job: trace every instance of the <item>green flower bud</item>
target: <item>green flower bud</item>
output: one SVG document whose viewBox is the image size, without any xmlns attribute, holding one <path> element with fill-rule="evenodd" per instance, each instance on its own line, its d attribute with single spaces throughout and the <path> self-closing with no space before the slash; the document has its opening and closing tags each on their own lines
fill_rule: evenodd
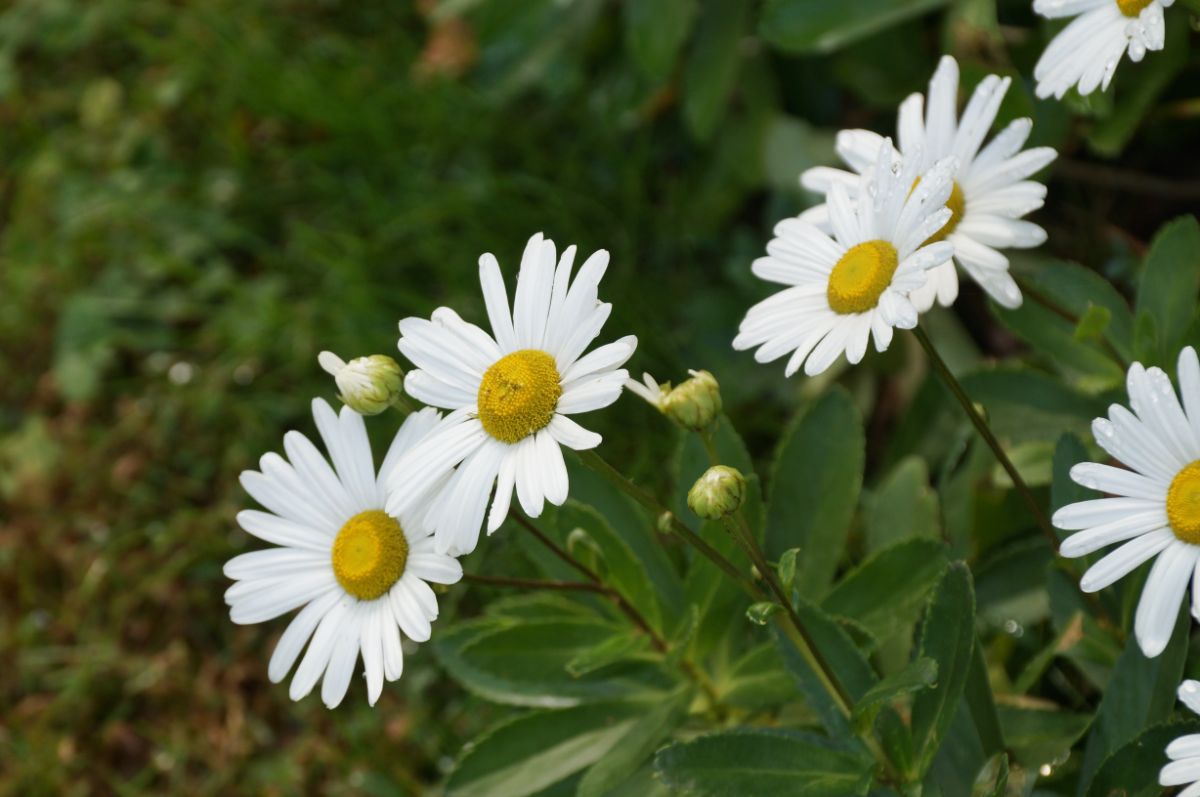
<svg viewBox="0 0 1200 797">
<path fill-rule="evenodd" d="M 710 372 L 691 370 L 691 378 L 671 390 L 662 403 L 662 412 L 685 429 L 696 431 L 704 430 L 712 424 L 722 410 L 722 401 L 718 382 Z"/>
<path fill-rule="evenodd" d="M 718 520 L 736 512 L 741 505 L 745 494 L 745 479 L 741 473 L 735 469 L 727 466 L 719 465 L 710 468 L 697 480 L 688 493 L 688 506 L 700 518 L 708 520 Z"/>
<path fill-rule="evenodd" d="M 694 431 L 704 430 L 714 422 L 722 410 L 722 402 L 718 382 L 710 372 L 690 370 L 691 378 L 673 389 L 670 383 L 659 384 L 648 374 L 644 374 L 642 383 L 630 379 L 626 384 L 629 389 L 653 405 L 666 416 L 684 428 Z"/>
<path fill-rule="evenodd" d="M 317 359 L 322 368 L 334 377 L 342 402 L 361 415 L 376 415 L 386 410 L 401 397 L 404 373 L 394 359 L 384 355 L 373 355 L 356 358 L 347 363 L 330 351 L 322 351 Z"/>
</svg>

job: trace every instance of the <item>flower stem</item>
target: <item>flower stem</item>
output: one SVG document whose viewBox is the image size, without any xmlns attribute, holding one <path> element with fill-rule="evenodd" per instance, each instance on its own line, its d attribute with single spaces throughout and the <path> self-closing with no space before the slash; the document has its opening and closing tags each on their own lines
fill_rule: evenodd
<svg viewBox="0 0 1200 797">
<path fill-rule="evenodd" d="M 551 539 L 528 518 L 513 510 L 509 516 L 528 531 L 556 556 L 586 577 L 588 582 L 546 581 L 531 580 L 530 587 L 543 586 L 554 589 L 568 589 L 593 591 L 607 596 L 626 617 L 641 631 L 647 635 L 656 651 L 663 655 L 669 654 L 671 645 L 649 622 L 633 604 L 629 602 L 619 590 L 604 583 L 600 575 L 590 569 Z M 723 718 L 727 712 L 720 700 L 715 686 L 706 673 L 685 655 L 679 659 L 679 667 L 704 692 L 710 707 L 717 716 Z M 524 581 L 521 579 L 507 579 L 488 577 L 473 577 L 481 583 L 499 584 L 505 581 Z"/>
<path fill-rule="evenodd" d="M 1022 497 L 1034 519 L 1054 551 L 1058 551 L 1058 539 L 1039 503 L 1005 452 L 986 421 L 979 412 L 959 381 L 953 375 L 923 330 L 918 325 L 913 332 L 939 376 L 960 404 L 977 431 L 991 449 L 996 458 Z"/>
<path fill-rule="evenodd" d="M 576 452 L 581 462 L 650 511 L 661 520 L 667 523 L 671 532 L 681 537 L 720 569 L 744 590 L 758 599 L 763 595 L 756 585 L 722 554 L 711 546 L 670 511 L 661 505 L 657 500 L 610 465 L 593 450 Z"/>
</svg>

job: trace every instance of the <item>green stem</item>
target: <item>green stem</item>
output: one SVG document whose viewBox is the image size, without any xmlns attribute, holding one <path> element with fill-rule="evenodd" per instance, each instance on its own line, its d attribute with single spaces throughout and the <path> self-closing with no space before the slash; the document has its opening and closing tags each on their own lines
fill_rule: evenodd
<svg viewBox="0 0 1200 797">
<path fill-rule="evenodd" d="M 578 560 L 546 535 L 530 520 L 514 510 L 509 516 L 528 531 L 556 556 L 586 577 L 588 582 L 570 582 L 558 581 L 533 583 L 560 589 L 588 590 L 606 595 L 627 618 L 640 630 L 647 635 L 656 651 L 664 655 L 669 654 L 671 645 L 662 635 L 658 633 L 644 616 L 618 589 L 604 583 L 602 577 Z M 709 676 L 687 656 L 682 656 L 679 661 L 680 668 L 704 692 L 712 711 L 720 718 L 726 717 L 727 710 L 721 702 L 716 688 Z M 498 583 L 506 580 L 517 581 L 522 579 L 495 579 L 491 577 L 474 577 L 482 583 Z"/>
<path fill-rule="evenodd" d="M 953 375 L 923 330 L 918 325 L 913 332 L 939 376 L 960 404 L 977 431 L 991 449 L 996 458 L 1022 497 L 1033 517 L 1054 551 L 1058 551 L 1058 539 L 1034 495 L 1005 452 L 989 426 L 967 394 L 961 384 Z"/>
<path fill-rule="evenodd" d="M 745 591 L 757 600 L 762 599 L 762 592 L 736 566 L 693 531 L 653 497 L 614 468 L 592 450 L 576 452 L 582 463 L 632 498 L 662 521 L 666 522 L 671 532 L 681 537 L 721 570 Z"/>
</svg>

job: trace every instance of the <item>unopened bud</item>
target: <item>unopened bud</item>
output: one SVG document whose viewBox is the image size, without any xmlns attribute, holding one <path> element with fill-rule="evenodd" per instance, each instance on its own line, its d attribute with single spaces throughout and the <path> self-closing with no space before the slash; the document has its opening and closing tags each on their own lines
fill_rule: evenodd
<svg viewBox="0 0 1200 797">
<path fill-rule="evenodd" d="M 720 465 L 711 467 L 697 480 L 688 493 L 687 501 L 689 507 L 698 517 L 708 520 L 718 520 L 734 513 L 740 508 L 745 494 L 745 480 L 742 474 L 734 468 Z"/>
<path fill-rule="evenodd" d="M 674 388 L 668 383 L 659 384 L 648 374 L 644 374 L 642 382 L 628 380 L 626 387 L 653 405 L 661 412 L 680 426 L 693 431 L 702 431 L 710 426 L 722 411 L 722 402 L 718 382 L 710 372 L 690 370 L 691 378 Z"/>
<path fill-rule="evenodd" d="M 372 355 L 353 359 L 348 363 L 330 351 L 322 351 L 318 357 L 318 361 L 322 368 L 334 377 L 342 401 L 352 409 L 362 415 L 376 415 L 386 410 L 400 398 L 403 386 L 403 371 L 393 358 L 383 355 Z"/>
</svg>

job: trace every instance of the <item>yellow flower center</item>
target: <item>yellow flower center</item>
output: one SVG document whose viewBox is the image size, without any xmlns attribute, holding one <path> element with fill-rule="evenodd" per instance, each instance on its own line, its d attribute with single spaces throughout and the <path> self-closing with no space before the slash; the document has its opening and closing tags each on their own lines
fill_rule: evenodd
<svg viewBox="0 0 1200 797">
<path fill-rule="evenodd" d="M 352 516 L 341 528 L 335 540 L 332 551 L 332 561 L 335 577 L 346 592 L 362 600 L 371 600 L 381 597 L 397 582 L 404 572 L 409 551 L 408 544 L 399 522 L 381 510 L 369 510 Z"/>
<path fill-rule="evenodd" d="M 485 430 L 494 438 L 512 444 L 545 427 L 552 419 L 561 394 L 560 377 L 552 356 L 541 350 L 527 349 L 508 354 L 492 365 L 483 376 L 477 396 L 479 418 Z"/>
<path fill-rule="evenodd" d="M 1200 459 L 1184 467 L 1174 478 L 1167 492 L 1166 511 L 1171 528 L 1178 539 L 1193 544 L 1200 544 Z"/>
<path fill-rule="evenodd" d="M 1135 18 L 1139 16 L 1141 12 L 1151 4 L 1154 0 L 1116 0 L 1117 6 L 1123 15 L 1130 18 Z"/>
<path fill-rule="evenodd" d="M 835 265 L 830 275 L 827 296 L 831 309 L 840 314 L 851 314 L 864 312 L 875 307 L 880 297 L 890 283 L 898 264 L 898 252 L 891 243 L 881 240 L 874 240 L 859 244 L 849 249 Z"/>
<path fill-rule="evenodd" d="M 951 211 L 951 217 L 941 228 L 921 244 L 925 246 L 945 240 L 958 226 L 965 212 L 966 200 L 960 185 L 955 181 L 952 185 L 952 190 L 946 205 Z M 913 183 L 909 196 L 914 191 L 920 182 L 920 176 Z"/>
</svg>

